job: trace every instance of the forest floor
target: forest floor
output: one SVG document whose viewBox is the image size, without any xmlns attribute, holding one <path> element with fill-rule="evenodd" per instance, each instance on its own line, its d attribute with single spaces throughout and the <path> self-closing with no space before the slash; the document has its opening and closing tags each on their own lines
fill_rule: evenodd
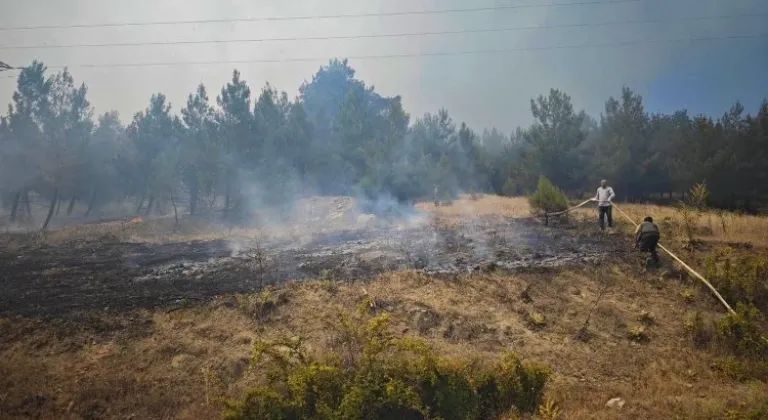
<svg viewBox="0 0 768 420">
<path fill-rule="evenodd" d="M 712 369 L 714 355 L 693 347 L 685 321 L 697 312 L 717 316 L 724 312 L 717 302 L 666 257 L 660 270 L 644 270 L 641 254 L 631 250 L 630 225 L 616 213 L 617 228 L 604 234 L 597 229 L 592 210 L 579 210 L 568 222 L 554 220 L 548 227 L 532 217 L 525 199 L 487 196 L 476 199 L 465 198 L 438 209 L 424 203 L 396 218 L 380 218 L 358 212 L 352 200 L 344 197 L 307 200 L 290 222 L 251 229 L 226 229 L 189 218 L 151 218 L 69 226 L 41 235 L 22 233 L 0 235 L 0 418 L 113 419 L 214 419 L 222 410 L 217 398 L 242 398 L 254 381 L 248 367 L 254 341 L 298 336 L 319 352 L 331 346 L 328 320 L 368 299 L 392 316 L 395 334 L 422 338 L 443 356 L 466 358 L 494 358 L 511 349 L 523 359 L 549 365 L 554 374 L 545 394 L 563 411 L 563 419 L 603 419 L 738 418 L 725 415 L 758 413 L 765 408 L 768 386 L 760 381 L 731 381 Z M 729 245 L 750 253 L 765 253 L 768 222 L 760 217 L 704 215 L 696 227 L 700 245 L 679 254 L 694 266 L 716 247 Z M 672 209 L 635 205 L 621 207 L 637 221 L 649 212 L 665 229 L 665 243 L 679 250 L 680 228 Z M 605 406 L 612 397 L 626 400 L 622 409 Z"/>
</svg>

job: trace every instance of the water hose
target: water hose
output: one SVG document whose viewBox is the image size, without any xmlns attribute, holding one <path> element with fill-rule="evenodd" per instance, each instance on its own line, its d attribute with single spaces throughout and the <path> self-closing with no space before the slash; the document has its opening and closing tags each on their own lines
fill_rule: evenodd
<svg viewBox="0 0 768 420">
<path fill-rule="evenodd" d="M 689 272 L 708 287 L 716 297 L 731 314 L 737 314 L 721 295 L 708 280 L 687 264 L 665 247 L 659 243 L 658 246 L 676 261 L 679 263 Z M 589 199 L 575 206 L 569 208 L 563 211 L 552 213 L 547 213 L 546 216 L 552 216 L 561 215 L 581 207 L 594 200 Z M 625 218 L 636 227 L 639 226 L 627 214 L 612 202 L 613 207 L 617 209 L 621 214 Z"/>
<path fill-rule="evenodd" d="M 734 314 L 736 313 L 709 281 L 669 250 L 659 243 L 657 246 L 671 256 L 674 260 L 681 264 L 684 268 L 708 287 L 717 298 L 725 307 L 729 312 Z M 638 226 L 626 213 L 614 204 L 613 206 L 631 223 L 636 227 Z"/>
</svg>

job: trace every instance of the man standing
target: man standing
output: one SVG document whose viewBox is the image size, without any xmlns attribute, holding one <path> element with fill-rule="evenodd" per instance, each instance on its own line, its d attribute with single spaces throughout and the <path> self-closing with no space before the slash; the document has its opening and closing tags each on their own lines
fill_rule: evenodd
<svg viewBox="0 0 768 420">
<path fill-rule="evenodd" d="M 593 200 L 598 202 L 599 218 L 599 223 L 601 230 L 604 230 L 604 215 L 607 219 L 608 227 L 612 229 L 612 205 L 611 201 L 615 196 L 613 189 L 609 186 L 607 186 L 607 181 L 603 179 L 600 186 L 597 190 L 597 193 Z"/>
</svg>

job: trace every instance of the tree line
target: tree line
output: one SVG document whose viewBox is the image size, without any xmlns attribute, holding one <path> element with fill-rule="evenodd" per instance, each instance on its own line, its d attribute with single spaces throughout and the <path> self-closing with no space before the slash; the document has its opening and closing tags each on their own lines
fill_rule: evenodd
<svg viewBox="0 0 768 420">
<path fill-rule="evenodd" d="M 20 71 L 11 104 L 0 120 L 0 195 L 12 223 L 29 209 L 30 193 L 43 198 L 50 204 L 44 227 L 64 202 L 68 214 L 80 202 L 87 217 L 111 203 L 132 199 L 137 213 L 174 210 L 197 214 L 218 212 L 224 220 L 239 221 L 261 213 L 287 214 L 296 198 L 308 195 L 353 195 L 373 202 L 384 200 L 401 203 L 431 196 L 435 185 L 444 196 L 473 191 L 512 195 L 530 193 L 542 174 L 571 194 L 591 191 L 599 178 L 608 178 L 622 199 L 641 200 L 685 191 L 693 184 L 705 179 L 712 191 L 712 204 L 754 211 L 766 202 L 768 187 L 768 102 L 764 100 L 755 116 L 745 114 L 743 105 L 735 104 L 720 119 L 689 115 L 683 110 L 670 115 L 648 114 L 640 96 L 625 88 L 618 99 L 609 98 L 599 120 L 575 110 L 568 95 L 555 89 L 530 101 L 534 124 L 507 135 L 495 129 L 476 132 L 463 123 L 457 125 L 444 108 L 411 121 L 398 96 L 383 96 L 359 79 L 346 60 L 333 59 L 302 84 L 295 99 L 267 84 L 255 93 L 236 70 L 213 99 L 202 83 L 177 114 L 164 94 L 153 94 L 146 109 L 136 113 L 125 126 L 114 110 L 95 117 L 85 84 L 77 85 L 68 70 L 49 75 L 44 64 L 37 61 Z"/>
</svg>

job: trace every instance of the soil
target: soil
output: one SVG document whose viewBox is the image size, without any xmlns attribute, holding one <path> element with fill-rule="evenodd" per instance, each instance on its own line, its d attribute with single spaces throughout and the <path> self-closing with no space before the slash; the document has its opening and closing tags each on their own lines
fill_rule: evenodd
<svg viewBox="0 0 768 420">
<path fill-rule="evenodd" d="M 599 235 L 592 226 L 548 227 L 533 219 L 495 218 L 491 220 L 473 220 L 450 227 L 439 226 L 431 220 L 411 221 L 381 221 L 358 228 L 327 232 L 298 240 L 238 238 L 159 244 L 122 242 L 113 236 L 54 244 L 0 245 L 0 316 L 61 316 L 77 311 L 97 310 L 120 311 L 182 303 L 186 300 L 205 300 L 221 294 L 259 291 L 265 285 L 320 277 L 338 280 L 362 280 L 389 270 L 416 269 L 434 275 L 456 275 L 478 271 L 509 270 L 556 267 L 593 263 L 601 259 L 616 258 L 616 250 L 629 249 L 625 244 L 617 244 L 618 236 Z"/>
</svg>

